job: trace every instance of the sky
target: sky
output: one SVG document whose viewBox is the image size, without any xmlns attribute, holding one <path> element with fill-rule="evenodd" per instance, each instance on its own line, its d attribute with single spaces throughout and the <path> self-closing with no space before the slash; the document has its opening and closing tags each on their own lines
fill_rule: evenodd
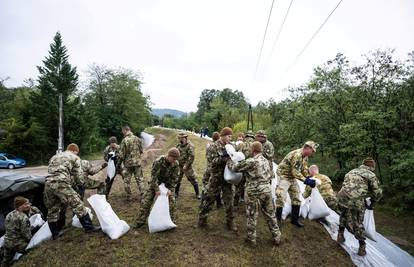
<svg viewBox="0 0 414 267">
<path fill-rule="evenodd" d="M 37 78 L 38 72 L 36 66 L 41 65 L 56 32 L 60 31 L 69 53 L 69 62 L 77 68 L 82 80 L 86 77 L 87 67 L 94 63 L 111 67 L 121 67 L 141 71 L 143 79 L 142 91 L 150 96 L 154 108 L 171 108 L 186 111 L 195 111 L 202 90 L 230 88 L 242 91 L 252 104 L 271 99 L 281 100 L 289 96 L 286 87 L 300 85 L 309 80 L 315 67 L 335 57 L 338 52 L 343 53 L 354 63 L 361 62 L 361 55 L 376 49 L 396 48 L 395 56 L 404 59 L 409 52 L 414 50 L 414 0 L 344 0 L 329 20 L 296 63 L 292 66 L 294 60 L 310 38 L 337 4 L 339 0 L 293 0 L 290 11 L 277 43 L 273 50 L 274 41 L 291 0 L 275 0 L 262 55 L 256 76 L 255 70 L 272 0 L 211 0 L 207 1 L 189 0 L 122 0 L 114 1 L 92 0 L 0 0 L 0 78 L 9 77 L 5 86 L 20 86 L 26 78 Z"/>
</svg>

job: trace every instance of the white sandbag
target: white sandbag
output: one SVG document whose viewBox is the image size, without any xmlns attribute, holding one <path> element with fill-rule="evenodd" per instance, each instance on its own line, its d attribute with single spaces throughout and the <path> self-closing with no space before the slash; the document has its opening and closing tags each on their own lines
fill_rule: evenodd
<svg viewBox="0 0 414 267">
<path fill-rule="evenodd" d="M 0 248 L 4 246 L 4 236 L 5 238 L 4 234 L 0 239 Z"/>
<path fill-rule="evenodd" d="M 117 239 L 129 231 L 130 227 L 124 220 L 120 220 L 118 216 L 115 213 L 110 205 L 107 201 L 105 195 L 95 194 L 88 198 L 88 201 L 95 212 L 103 232 L 107 234 L 111 239 Z"/>
<path fill-rule="evenodd" d="M 287 216 L 290 214 L 292 209 L 291 204 L 291 199 L 289 194 L 287 193 L 286 199 L 284 205 L 282 213 L 282 219 L 285 220 L 286 220 Z"/>
<path fill-rule="evenodd" d="M 41 243 L 45 241 L 53 239 L 52 238 L 52 234 L 49 227 L 48 223 L 47 222 L 42 225 L 42 226 L 32 237 L 27 247 L 26 246 L 26 250 L 28 250 L 39 245 Z"/>
<path fill-rule="evenodd" d="M 377 234 L 375 225 L 374 214 L 373 210 L 366 209 L 364 215 L 363 225 L 364 225 L 365 232 L 367 236 L 368 237 L 373 240 L 376 241 L 376 236 Z"/>
<path fill-rule="evenodd" d="M 232 161 L 237 162 L 238 162 L 245 159 L 245 155 L 241 152 L 238 152 L 236 151 L 234 146 L 229 144 L 228 143 L 225 147 L 226 151 L 230 157 Z"/>
<path fill-rule="evenodd" d="M 279 183 L 280 179 L 278 175 L 277 176 L 278 165 L 274 162 L 272 162 L 273 166 L 273 168 L 274 176 L 276 180 L 275 179 L 276 185 L 275 183 L 276 187 Z"/>
<path fill-rule="evenodd" d="M 224 178 L 226 182 L 236 185 L 237 184 L 242 180 L 243 174 L 239 172 L 235 172 L 229 169 L 230 168 L 226 165 L 224 172 Z"/>
<path fill-rule="evenodd" d="M 32 215 L 29 219 L 32 229 L 33 228 L 34 228 L 40 227 L 46 222 L 42 219 L 41 214 L 36 214 Z"/>
<path fill-rule="evenodd" d="M 276 192 L 277 182 L 277 178 L 273 178 L 271 181 L 271 189 L 272 199 L 275 204 L 276 198 Z"/>
<path fill-rule="evenodd" d="M 150 214 L 148 218 L 148 222 L 149 232 L 154 233 L 168 230 L 176 227 L 176 225 L 172 222 L 169 209 L 168 190 L 163 183 L 159 187 L 160 193 L 155 202 L 151 210 Z"/>
<path fill-rule="evenodd" d="M 300 216 L 304 218 L 307 218 L 308 216 L 309 211 L 310 207 L 310 197 L 309 197 L 303 201 L 300 209 Z"/>
<path fill-rule="evenodd" d="M 77 215 L 74 215 L 72 219 L 72 226 L 78 228 L 83 228 L 83 226 L 81 224 Z M 90 208 L 88 207 L 86 207 L 87 213 L 89 214 L 91 221 L 93 218 L 93 214 Z"/>
<path fill-rule="evenodd" d="M 313 220 L 326 217 L 330 214 L 330 210 L 329 208 L 323 199 L 318 189 L 316 188 L 317 187 L 313 188 L 311 193 L 308 217 L 311 220 Z"/>
<path fill-rule="evenodd" d="M 149 134 L 145 132 L 141 132 L 141 138 L 143 142 L 143 148 L 145 149 L 149 147 L 154 141 L 155 140 L 154 136 Z"/>
<path fill-rule="evenodd" d="M 116 169 L 114 161 L 111 157 L 108 161 L 107 172 L 107 177 L 112 180 L 115 177 L 116 173 Z"/>
</svg>

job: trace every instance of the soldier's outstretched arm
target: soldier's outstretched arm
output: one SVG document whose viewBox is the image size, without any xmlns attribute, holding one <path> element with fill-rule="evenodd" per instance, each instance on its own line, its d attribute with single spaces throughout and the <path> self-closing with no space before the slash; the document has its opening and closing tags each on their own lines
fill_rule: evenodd
<svg viewBox="0 0 414 267">
<path fill-rule="evenodd" d="M 254 160 L 250 159 L 245 159 L 247 160 L 238 161 L 240 162 L 235 163 L 232 161 L 230 161 L 229 166 L 230 169 L 236 172 L 246 172 L 251 170 L 254 169 L 255 165 L 255 164 Z"/>
<path fill-rule="evenodd" d="M 368 181 L 370 190 L 371 200 L 372 202 L 376 202 L 381 199 L 382 195 L 382 190 L 379 185 L 379 181 L 377 177 L 375 175 L 371 177 L 370 178 Z"/>
<path fill-rule="evenodd" d="M 159 161 L 156 160 L 153 164 L 152 166 L 151 175 L 151 179 L 149 182 L 149 187 L 151 187 L 155 192 L 159 191 L 158 182 L 157 182 L 161 172 L 161 168 Z"/>
</svg>

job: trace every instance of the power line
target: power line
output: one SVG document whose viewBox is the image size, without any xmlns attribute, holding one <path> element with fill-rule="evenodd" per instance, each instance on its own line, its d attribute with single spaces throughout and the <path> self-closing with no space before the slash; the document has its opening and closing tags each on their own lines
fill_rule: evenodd
<svg viewBox="0 0 414 267">
<path fill-rule="evenodd" d="M 258 58 L 256 65 L 254 77 L 255 78 L 257 73 L 260 62 L 263 49 L 268 28 L 271 17 L 272 12 L 274 3 L 274 0 L 272 0 L 272 4 L 271 5 L 265 30 L 261 46 Z"/>
<path fill-rule="evenodd" d="M 277 43 L 281 33 L 284 26 L 290 10 L 291 6 L 292 6 L 293 0 L 291 0 L 287 10 L 285 14 L 284 18 L 277 34 L 276 38 L 274 42 L 269 56 L 266 62 L 265 66 L 267 66 L 271 58 Z"/>
<path fill-rule="evenodd" d="M 327 22 L 332 15 L 336 10 L 342 2 L 344 0 L 340 0 L 335 7 L 330 13 L 317 30 L 309 40 L 300 52 L 292 63 L 286 70 L 284 74 L 285 74 L 293 67 L 304 52 L 309 45 L 320 31 Z"/>
</svg>

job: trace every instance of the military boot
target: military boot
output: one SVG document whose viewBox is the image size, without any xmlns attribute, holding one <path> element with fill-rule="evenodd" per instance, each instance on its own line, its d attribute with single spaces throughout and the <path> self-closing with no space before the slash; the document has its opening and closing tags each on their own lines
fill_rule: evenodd
<svg viewBox="0 0 414 267">
<path fill-rule="evenodd" d="M 257 243 L 256 240 L 248 238 L 245 238 L 245 242 L 248 246 L 253 248 L 257 247 Z"/>
<path fill-rule="evenodd" d="M 58 238 L 63 235 L 63 232 L 60 227 L 59 229 L 58 222 L 48 222 L 49 228 L 52 234 L 52 239 L 54 240 Z"/>
<path fill-rule="evenodd" d="M 175 198 L 178 198 L 179 196 L 180 185 L 182 184 L 178 183 L 177 184 L 175 190 Z"/>
<path fill-rule="evenodd" d="M 346 242 L 345 241 L 344 232 L 345 228 L 343 227 L 339 227 L 339 229 L 337 237 L 337 242 L 342 243 Z"/>
<path fill-rule="evenodd" d="M 199 200 L 201 200 L 201 196 L 199 192 L 199 187 L 197 182 L 193 185 L 195 193 L 195 197 Z"/>
<path fill-rule="evenodd" d="M 279 246 L 281 242 L 281 236 L 280 235 L 278 236 L 273 238 L 273 245 L 275 246 Z"/>
<path fill-rule="evenodd" d="M 279 228 L 281 228 L 282 222 L 282 217 L 283 207 L 277 207 L 276 210 L 276 217 Z"/>
<path fill-rule="evenodd" d="M 199 218 L 198 222 L 196 226 L 198 228 L 206 228 L 207 226 L 207 218 L 203 217 L 204 218 L 200 217 Z"/>
<path fill-rule="evenodd" d="M 222 207 L 223 205 L 221 198 L 221 194 L 219 193 L 216 197 L 216 206 L 218 209 Z"/>
<path fill-rule="evenodd" d="M 359 245 L 358 254 L 360 256 L 365 256 L 366 254 L 366 245 L 365 241 L 359 241 Z"/>
<path fill-rule="evenodd" d="M 291 219 L 291 223 L 297 226 L 298 227 L 304 227 L 304 225 L 299 221 L 299 217 L 300 207 L 299 205 L 292 205 Z"/>
<path fill-rule="evenodd" d="M 238 230 L 236 226 L 237 225 L 235 225 L 233 220 L 228 220 L 226 224 L 227 229 L 234 232 L 237 232 Z"/>
<path fill-rule="evenodd" d="M 93 225 L 89 215 L 88 212 L 86 215 L 80 218 L 79 219 L 80 222 L 84 229 L 86 233 L 97 232 L 101 230 L 101 228 L 102 227 Z"/>
</svg>

